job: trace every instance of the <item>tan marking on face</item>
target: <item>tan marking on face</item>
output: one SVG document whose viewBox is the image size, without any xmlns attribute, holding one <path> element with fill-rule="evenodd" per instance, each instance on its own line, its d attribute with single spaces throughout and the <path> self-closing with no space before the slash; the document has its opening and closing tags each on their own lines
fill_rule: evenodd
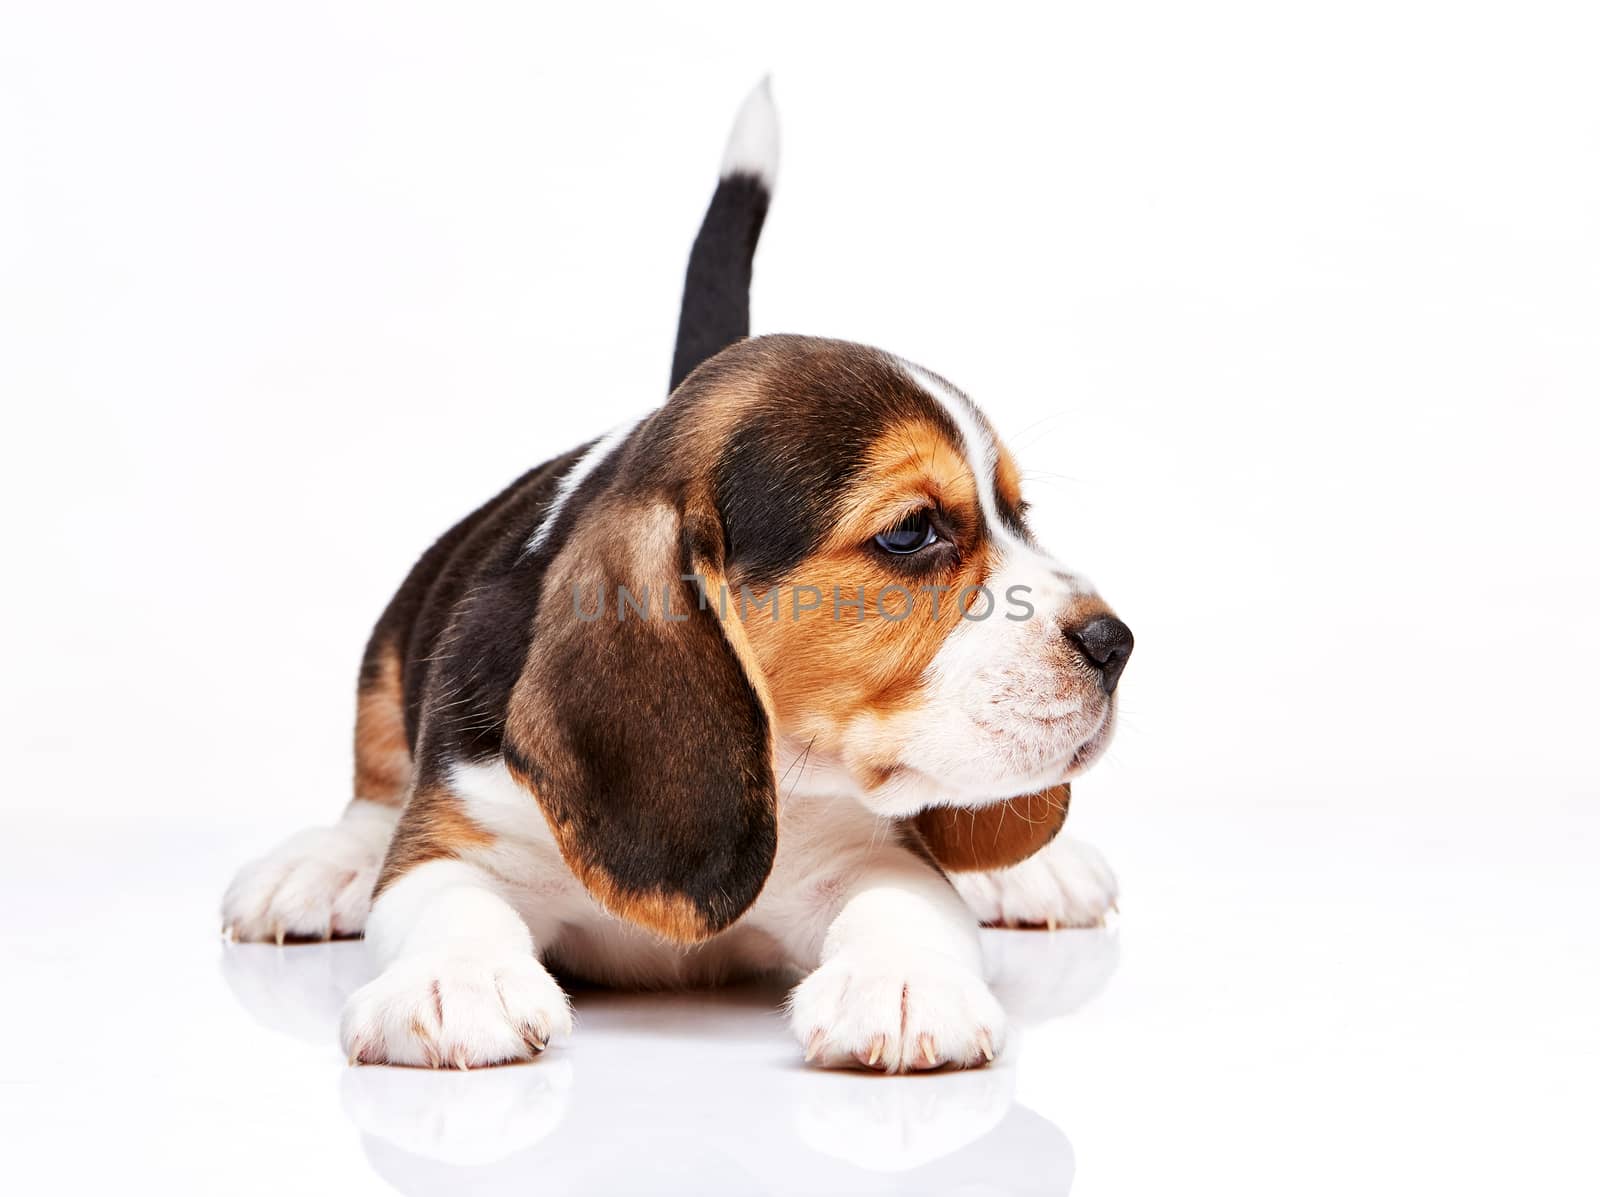
<svg viewBox="0 0 1600 1197">
<path fill-rule="evenodd" d="M 921 419 L 899 424 L 882 434 L 869 452 L 854 486 L 843 498 L 830 543 L 856 546 L 894 524 L 898 519 L 926 507 L 938 507 L 957 527 L 958 536 L 970 537 L 976 534 L 980 511 L 975 483 L 965 457 L 938 427 Z"/>
<path fill-rule="evenodd" d="M 412 757 L 405 732 L 400 654 L 396 646 L 390 644 L 379 651 L 377 675 L 359 688 L 355 734 L 355 761 L 354 794 L 356 798 L 390 806 L 402 806 L 412 777 Z"/>
<path fill-rule="evenodd" d="M 756 692 L 769 726 L 775 726 L 775 702 L 766 671 L 762 666 L 759 654 L 744 622 L 738 618 L 736 602 L 730 602 L 723 614 L 723 606 L 716 597 L 729 592 L 727 579 L 720 569 L 697 563 L 698 572 L 704 580 L 708 603 L 717 613 L 722 630 L 752 687 Z"/>
<path fill-rule="evenodd" d="M 875 733 L 894 713 L 915 707 L 925 672 L 949 633 L 960 622 L 962 591 L 982 584 L 990 568 L 990 549 L 983 540 L 976 484 L 965 458 L 934 423 L 913 419 L 881 435 L 841 504 L 829 539 L 777 585 L 781 608 L 776 619 L 752 606 L 742 622 L 783 734 L 845 759 L 861 783 L 870 788 L 895 768 L 894 745 L 879 742 Z M 959 554 L 945 567 L 915 576 L 894 568 L 871 544 L 873 537 L 924 507 L 937 509 L 956 541 Z M 859 618 L 849 601 L 863 599 Z M 976 593 L 965 596 L 968 605 L 982 600 Z M 729 596 L 736 604 L 740 593 L 735 585 Z M 924 588 L 947 588 L 937 596 Z M 841 598 L 836 619 L 834 594 Z"/>
</svg>

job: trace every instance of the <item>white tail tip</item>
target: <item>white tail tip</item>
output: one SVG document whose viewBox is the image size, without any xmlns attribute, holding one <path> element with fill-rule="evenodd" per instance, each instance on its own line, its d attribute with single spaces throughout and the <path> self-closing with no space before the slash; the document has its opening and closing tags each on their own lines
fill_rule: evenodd
<svg viewBox="0 0 1600 1197">
<path fill-rule="evenodd" d="M 734 175 L 753 176 L 761 181 L 769 191 L 773 190 L 776 180 L 779 155 L 778 121 L 768 75 L 746 97 L 736 118 L 727 143 L 720 173 L 723 179 Z"/>
</svg>

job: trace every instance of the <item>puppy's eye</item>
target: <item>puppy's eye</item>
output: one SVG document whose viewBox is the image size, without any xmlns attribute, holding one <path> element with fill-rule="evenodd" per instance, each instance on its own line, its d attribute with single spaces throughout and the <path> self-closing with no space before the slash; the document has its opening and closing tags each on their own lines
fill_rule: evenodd
<svg viewBox="0 0 1600 1197">
<path fill-rule="evenodd" d="M 907 555 L 916 553 L 938 542 L 939 538 L 932 525 L 927 510 L 921 510 L 905 518 L 888 531 L 877 535 L 874 539 L 876 544 L 886 552 L 897 555 Z"/>
</svg>

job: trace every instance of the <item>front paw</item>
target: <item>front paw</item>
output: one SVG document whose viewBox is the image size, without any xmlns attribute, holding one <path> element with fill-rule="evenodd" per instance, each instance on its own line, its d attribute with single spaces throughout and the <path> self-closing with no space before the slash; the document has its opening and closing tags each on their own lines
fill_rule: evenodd
<svg viewBox="0 0 1600 1197">
<path fill-rule="evenodd" d="M 319 940 L 362 935 L 370 909 L 371 899 L 395 820 L 395 812 L 379 809 L 355 812 L 333 826 L 308 829 L 295 835 L 268 854 L 242 867 L 230 885 L 222 902 L 223 930 L 231 940 L 283 943 L 287 940 Z"/>
<path fill-rule="evenodd" d="M 806 1049 L 806 1059 L 825 1067 L 858 1066 L 890 1072 L 981 1066 L 993 1060 L 1003 1043 L 1004 1013 L 980 976 L 968 967 L 932 952 L 909 955 L 897 961 L 845 950 L 823 964 L 795 989 L 788 1004 L 792 1029 Z"/>
<path fill-rule="evenodd" d="M 544 1050 L 552 1036 L 571 1034 L 572 1016 L 567 999 L 543 965 L 530 956 L 427 955 L 402 958 L 348 1000 L 341 1021 L 341 1041 L 352 1063 L 473 1068 L 531 1059 Z"/>
<path fill-rule="evenodd" d="M 1108 912 L 1116 909 L 1118 886 L 1115 876 L 1097 849 L 1081 841 L 1060 837 L 1017 866 L 988 872 L 952 875 L 952 882 L 983 925 L 1007 927 L 1092 927 L 1104 924 Z"/>
</svg>

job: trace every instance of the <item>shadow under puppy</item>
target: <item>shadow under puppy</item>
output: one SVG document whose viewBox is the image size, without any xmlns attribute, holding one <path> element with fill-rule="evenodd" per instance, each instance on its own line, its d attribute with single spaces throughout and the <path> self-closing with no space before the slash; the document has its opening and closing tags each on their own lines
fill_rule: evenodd
<svg viewBox="0 0 1600 1197">
<path fill-rule="evenodd" d="M 656 412 L 530 471 L 445 534 L 415 565 L 377 624 L 360 671 L 354 799 L 337 826 L 304 832 L 239 873 L 223 902 L 227 932 L 250 941 L 366 933 L 383 971 L 348 1000 L 341 1035 L 352 1062 L 471 1067 L 529 1058 L 572 1027 L 568 1002 L 544 962 L 609 985 L 672 986 L 787 968 L 808 973 L 790 997 L 790 1020 L 809 1060 L 894 1071 L 988 1062 L 1003 1043 L 1003 1014 L 981 976 L 978 923 L 1097 923 L 1115 896 L 1115 882 L 1093 849 L 1054 838 L 1067 813 L 1068 782 L 1101 755 L 1115 725 L 1115 689 L 1133 637 L 1088 584 L 1036 545 L 1013 460 L 971 400 L 933 372 L 865 345 L 794 336 L 747 337 L 750 266 L 776 173 L 777 121 L 764 84 L 742 108 L 688 273 L 671 396 Z"/>
</svg>

